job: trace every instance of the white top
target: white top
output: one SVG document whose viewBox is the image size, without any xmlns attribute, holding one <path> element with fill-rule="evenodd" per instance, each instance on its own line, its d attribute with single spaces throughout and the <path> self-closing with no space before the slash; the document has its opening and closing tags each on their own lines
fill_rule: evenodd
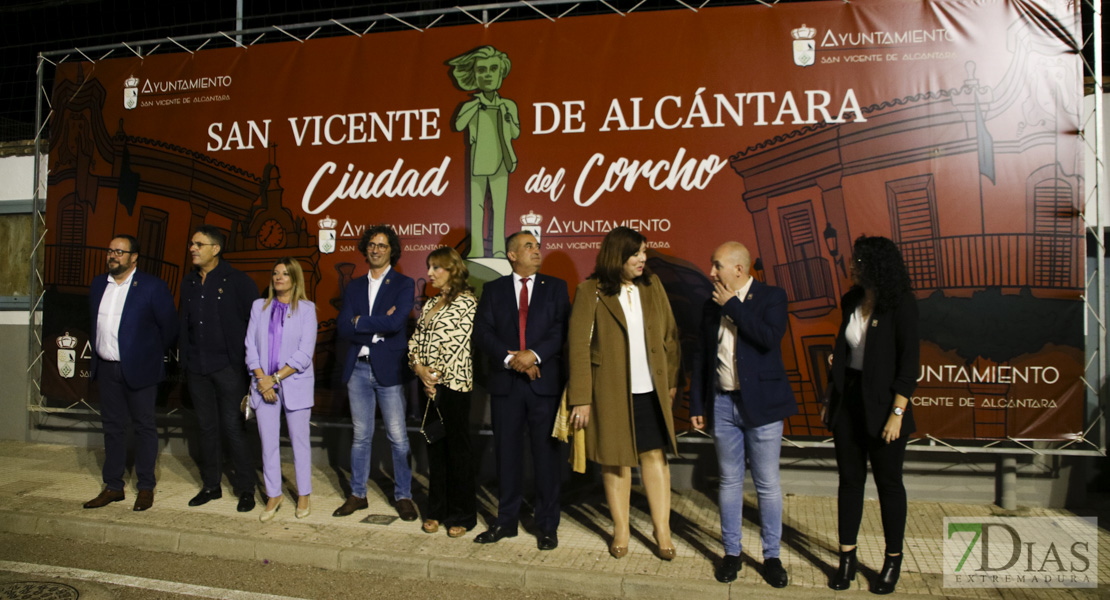
<svg viewBox="0 0 1110 600">
<path fill-rule="evenodd" d="M 845 338 L 850 350 L 850 354 L 849 367 L 856 370 L 863 371 L 864 350 L 868 326 L 868 319 L 863 316 L 862 306 L 857 306 L 850 319 L 845 332 Z"/>
<path fill-rule="evenodd" d="M 381 276 L 376 279 L 373 277 L 372 272 L 368 274 L 368 301 L 369 311 L 372 313 L 375 300 L 382 283 L 391 270 L 391 266 L 386 266 Z M 359 353 L 358 357 L 368 356 L 369 350 L 368 346 L 363 346 Z M 372 343 L 377 343 L 385 339 L 380 334 L 374 334 L 372 338 Z"/>
<path fill-rule="evenodd" d="M 723 391 L 732 391 L 739 390 L 740 386 L 735 367 L 735 343 L 737 332 L 737 326 L 728 316 L 722 316 L 718 333 L 717 373 L 719 389 Z M 743 304 L 752 284 L 753 278 L 749 277 L 747 283 L 735 292 L 739 300 Z"/>
<path fill-rule="evenodd" d="M 647 353 L 642 305 L 639 290 L 635 284 L 622 285 L 619 300 L 625 316 L 628 328 L 629 342 L 629 356 L 631 393 L 638 394 L 648 393 L 654 390 Z"/>
<path fill-rule="evenodd" d="M 133 268 L 127 278 L 118 285 L 110 273 L 107 277 L 108 283 L 103 295 L 98 309 L 96 350 L 99 357 L 105 361 L 121 361 L 118 337 L 121 317 L 129 290 L 131 286 L 135 270 Z"/>
</svg>

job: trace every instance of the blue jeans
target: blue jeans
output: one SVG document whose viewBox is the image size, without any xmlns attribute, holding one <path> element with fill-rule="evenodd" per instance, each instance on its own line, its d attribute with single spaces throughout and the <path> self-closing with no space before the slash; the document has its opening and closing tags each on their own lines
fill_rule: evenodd
<svg viewBox="0 0 1110 600">
<path fill-rule="evenodd" d="M 742 547 L 743 489 L 746 459 L 750 465 L 757 494 L 761 525 L 761 537 L 764 559 L 779 557 L 782 531 L 782 497 L 779 473 L 779 463 L 783 422 L 779 421 L 757 427 L 750 427 L 745 424 L 736 404 L 741 401 L 739 392 L 732 394 L 717 394 L 714 403 L 713 435 L 718 457 L 720 476 L 719 498 L 722 538 L 726 555 L 740 556 Z"/>
<path fill-rule="evenodd" d="M 353 439 L 351 453 L 351 491 L 354 496 L 366 498 L 371 461 L 372 440 L 375 427 L 375 408 L 380 408 L 385 425 L 387 436 L 392 448 L 394 487 L 394 500 L 411 499 L 411 472 L 410 461 L 411 453 L 405 415 L 406 403 L 401 385 L 383 386 L 377 383 L 370 364 L 362 361 L 357 361 L 347 385 L 353 428 Z"/>
</svg>

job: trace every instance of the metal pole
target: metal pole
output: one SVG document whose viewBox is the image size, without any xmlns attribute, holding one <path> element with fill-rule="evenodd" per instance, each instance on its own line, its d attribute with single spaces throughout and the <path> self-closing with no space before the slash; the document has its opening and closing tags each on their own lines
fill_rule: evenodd
<svg viewBox="0 0 1110 600">
<path fill-rule="evenodd" d="M 1017 508 L 1016 490 L 1017 482 L 1016 472 L 1017 468 L 1016 458 L 1012 457 L 1004 457 L 997 463 L 998 467 L 997 475 L 998 485 L 999 506 L 1004 509 L 1009 510 L 1013 510 Z"/>
<path fill-rule="evenodd" d="M 236 14 L 235 27 L 236 31 L 243 31 L 243 0 L 236 0 Z M 242 35 L 237 35 L 236 38 L 237 43 L 242 44 Z"/>
<path fill-rule="evenodd" d="M 40 53 L 37 69 L 37 86 L 35 94 L 35 124 L 36 128 L 33 146 L 33 175 L 34 187 L 32 195 L 31 228 L 31 236 L 32 248 L 30 270 L 28 328 L 28 375 L 26 379 L 26 394 L 28 406 L 41 404 L 41 393 L 35 382 L 41 381 L 41 363 L 39 359 L 41 352 L 41 324 L 36 316 L 39 311 L 43 279 L 38 260 L 44 247 L 37 242 L 45 230 L 45 221 L 40 232 L 40 222 L 45 209 L 45 200 L 39 196 L 43 183 L 40 177 L 42 152 L 43 115 L 40 94 L 44 94 L 44 70 L 46 62 Z"/>
<path fill-rule="evenodd" d="M 1105 144 L 1103 121 L 1103 98 L 1104 90 L 1102 56 L 1103 49 L 1101 9 L 1101 0 L 1091 0 L 1093 31 L 1094 101 L 1094 183 L 1096 230 L 1099 240 L 1099 248 L 1104 239 L 1101 209 L 1104 191 L 1103 181 L 1106 175 L 1105 164 L 1106 154 L 1104 150 Z M 1106 309 L 1105 252 L 1099 252 L 1096 260 L 1098 297 L 1098 312 L 1100 320 L 1098 347 L 1100 353 L 1098 385 L 1100 416 L 1100 432 L 1099 445 L 1105 453 L 1107 446 L 1107 407 L 1110 401 L 1102 396 L 1107 388 L 1106 374 L 1110 371 L 1110 353 L 1107 348 L 1107 333 L 1105 325 Z"/>
</svg>

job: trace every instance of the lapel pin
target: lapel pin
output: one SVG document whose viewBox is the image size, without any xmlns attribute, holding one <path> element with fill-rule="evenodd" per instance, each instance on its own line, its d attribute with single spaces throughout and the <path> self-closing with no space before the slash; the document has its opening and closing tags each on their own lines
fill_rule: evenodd
<svg viewBox="0 0 1110 600">
<path fill-rule="evenodd" d="M 133 280 L 132 283 L 132 287 L 137 287 L 138 282 Z"/>
<path fill-rule="evenodd" d="M 391 279 L 387 278 L 384 283 L 387 284 L 389 284 Z"/>
<path fill-rule="evenodd" d="M 876 327 L 878 325 L 878 321 L 877 319 L 873 319 L 871 325 L 872 327 Z"/>
<path fill-rule="evenodd" d="M 224 290 L 222 288 L 218 288 L 218 293 L 222 294 L 223 292 L 224 294 Z"/>
<path fill-rule="evenodd" d="M 749 293 L 746 298 L 746 300 L 750 300 L 753 298 L 753 294 L 749 292 Z"/>
</svg>

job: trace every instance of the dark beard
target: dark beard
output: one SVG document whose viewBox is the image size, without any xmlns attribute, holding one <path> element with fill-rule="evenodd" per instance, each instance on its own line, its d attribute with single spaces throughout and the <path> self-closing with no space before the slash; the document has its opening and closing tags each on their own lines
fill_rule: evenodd
<svg viewBox="0 0 1110 600">
<path fill-rule="evenodd" d="M 128 270 L 129 266 L 124 266 L 122 262 L 113 267 L 109 264 L 108 273 L 113 276 L 117 276 L 124 273 Z"/>
</svg>

